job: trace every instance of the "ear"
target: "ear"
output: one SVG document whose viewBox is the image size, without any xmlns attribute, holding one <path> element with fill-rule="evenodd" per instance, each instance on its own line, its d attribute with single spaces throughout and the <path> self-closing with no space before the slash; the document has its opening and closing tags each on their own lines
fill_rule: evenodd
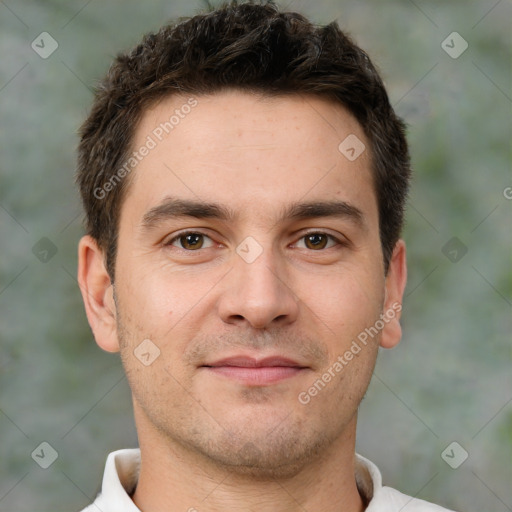
<svg viewBox="0 0 512 512">
<path fill-rule="evenodd" d="M 89 236 L 83 236 L 79 243 L 78 254 L 78 282 L 82 295 L 89 324 L 93 332 L 97 344 L 104 350 L 110 352 L 119 352 L 116 318 L 116 308 L 113 295 L 113 286 L 104 263 L 104 254 L 95 240 Z"/>
<path fill-rule="evenodd" d="M 401 238 L 396 244 L 391 257 L 388 270 L 385 281 L 385 296 L 383 312 L 385 316 L 384 320 L 387 321 L 381 335 L 380 345 L 384 348 L 392 348 L 398 344 L 401 338 L 402 332 L 400 321 L 402 306 L 403 295 L 405 288 L 407 277 L 406 250 L 405 243 Z"/>
</svg>

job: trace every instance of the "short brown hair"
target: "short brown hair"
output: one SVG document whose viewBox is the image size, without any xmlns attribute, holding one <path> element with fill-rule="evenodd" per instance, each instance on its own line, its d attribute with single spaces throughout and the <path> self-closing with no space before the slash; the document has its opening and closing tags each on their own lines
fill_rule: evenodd
<svg viewBox="0 0 512 512">
<path fill-rule="evenodd" d="M 131 52 L 118 55 L 97 90 L 90 114 L 81 126 L 77 178 L 86 215 L 86 229 L 105 253 L 107 269 L 113 281 L 121 204 L 127 187 L 125 178 L 115 183 L 116 173 L 128 157 L 136 128 L 145 108 L 161 98 L 174 94 L 211 94 L 228 88 L 274 95 L 307 93 L 333 100 L 345 106 L 357 119 L 370 143 L 375 191 L 378 203 L 380 236 L 386 274 L 392 252 L 401 232 L 410 177 L 410 163 L 403 121 L 393 111 L 381 78 L 367 55 L 334 22 L 325 26 L 316 26 L 303 16 L 294 12 L 281 12 L 273 2 L 258 3 L 233 1 L 218 8 L 161 28 L 157 33 L 148 34 Z M 109 181 L 112 185 L 106 195 L 104 185 Z"/>
</svg>

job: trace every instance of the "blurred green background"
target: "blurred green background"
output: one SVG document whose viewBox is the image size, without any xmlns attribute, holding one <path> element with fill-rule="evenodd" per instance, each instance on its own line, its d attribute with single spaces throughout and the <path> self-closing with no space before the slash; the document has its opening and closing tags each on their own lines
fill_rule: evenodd
<svg viewBox="0 0 512 512">
<path fill-rule="evenodd" d="M 381 70 L 395 109 L 407 121 L 415 174 L 404 237 L 408 245 L 409 277 L 403 315 L 404 337 L 398 348 L 381 353 L 369 391 L 361 406 L 357 450 L 379 465 L 386 485 L 460 511 L 512 511 L 512 427 L 511 306 L 512 302 L 511 239 L 512 178 L 510 172 L 511 104 L 511 32 L 512 4 L 508 1 L 335 0 L 289 1 L 279 5 L 308 15 L 319 24 L 336 19 L 370 55 Z M 75 0 L 5 0 L 0 2 L 0 390 L 0 511 L 74 511 L 88 505 L 99 488 L 106 454 L 114 449 L 137 446 L 129 393 L 118 356 L 102 352 L 95 344 L 86 320 L 76 280 L 76 245 L 82 233 L 80 204 L 73 183 L 78 128 L 92 101 L 91 87 L 104 74 L 114 54 L 137 43 L 142 34 L 156 29 L 168 19 L 195 14 L 204 4 L 195 1 Z M 40 468 L 30 455 L 43 440 L 51 444 L 59 458 L 47 469 Z M 43 60 L 30 45 L 44 31 L 59 43 L 55 53 Z M 466 451 L 469 458 L 455 470 L 440 455 L 455 440 L 455 459 Z M 469 47 L 454 59 L 464 43 L 451 33 L 457 31 Z"/>
</svg>

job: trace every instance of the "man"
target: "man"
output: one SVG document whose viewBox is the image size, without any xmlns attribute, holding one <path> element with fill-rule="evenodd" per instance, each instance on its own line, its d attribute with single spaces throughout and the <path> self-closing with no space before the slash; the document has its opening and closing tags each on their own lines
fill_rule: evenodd
<svg viewBox="0 0 512 512">
<path fill-rule="evenodd" d="M 87 234 L 79 244 L 79 279 L 88 319 L 100 348 L 120 352 L 131 389 L 140 449 L 122 450 L 108 456 L 101 494 L 87 510 L 160 512 L 167 511 L 439 511 L 444 509 L 383 486 L 377 466 L 354 452 L 357 410 L 370 381 L 379 347 L 391 348 L 400 341 L 400 310 L 406 279 L 405 245 L 400 235 L 410 174 L 408 151 L 402 122 L 393 112 L 381 80 L 367 56 L 334 24 L 317 28 L 299 14 L 279 11 L 273 4 L 232 3 L 147 36 L 130 54 L 118 56 L 97 92 L 92 111 L 82 127 L 77 176 L 86 212 Z"/>
</svg>

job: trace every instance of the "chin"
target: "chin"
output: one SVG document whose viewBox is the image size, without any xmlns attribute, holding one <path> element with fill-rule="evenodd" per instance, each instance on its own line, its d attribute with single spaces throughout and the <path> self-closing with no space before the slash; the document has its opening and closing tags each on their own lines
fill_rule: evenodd
<svg viewBox="0 0 512 512">
<path fill-rule="evenodd" d="M 281 424 L 281 428 L 275 426 L 273 431 L 266 430 L 251 433 L 246 429 L 238 435 L 232 432 L 225 431 L 217 440 L 210 438 L 206 444 L 198 439 L 193 443 L 196 450 L 216 466 L 232 474 L 258 480 L 271 480 L 292 478 L 298 474 L 315 459 L 319 457 L 323 451 L 329 447 L 332 442 L 326 435 L 315 432 L 307 433 L 297 425 L 293 426 Z"/>
</svg>

